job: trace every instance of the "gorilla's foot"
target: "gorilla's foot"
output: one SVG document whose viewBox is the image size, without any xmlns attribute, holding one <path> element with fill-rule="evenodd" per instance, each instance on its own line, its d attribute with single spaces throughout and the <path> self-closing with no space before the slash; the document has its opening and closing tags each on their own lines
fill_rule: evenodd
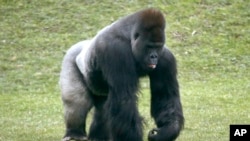
<svg viewBox="0 0 250 141">
<path fill-rule="evenodd" d="M 80 136 L 74 137 L 67 137 L 69 136 L 65 137 L 61 140 L 64 141 L 88 141 L 88 138 L 86 136 L 78 137 Z"/>
</svg>

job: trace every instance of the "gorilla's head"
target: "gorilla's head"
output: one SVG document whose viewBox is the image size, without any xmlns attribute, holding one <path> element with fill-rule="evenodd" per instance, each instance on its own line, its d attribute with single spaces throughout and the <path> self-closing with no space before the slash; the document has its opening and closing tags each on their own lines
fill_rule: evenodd
<svg viewBox="0 0 250 141">
<path fill-rule="evenodd" d="M 146 71 L 152 70 L 156 68 L 157 66 L 158 60 L 161 54 L 162 48 L 164 47 L 165 41 L 165 35 L 164 31 L 165 27 L 165 22 L 164 18 L 161 13 L 160 15 L 159 12 L 161 12 L 154 9 L 146 11 L 142 11 L 139 15 L 140 22 L 137 22 L 134 27 L 132 33 L 131 37 L 131 41 L 132 51 L 137 64 L 140 64 L 142 69 Z"/>
</svg>

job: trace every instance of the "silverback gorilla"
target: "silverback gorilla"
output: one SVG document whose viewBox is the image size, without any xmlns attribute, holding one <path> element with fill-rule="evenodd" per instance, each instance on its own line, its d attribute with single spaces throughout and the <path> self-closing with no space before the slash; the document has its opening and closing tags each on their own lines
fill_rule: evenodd
<svg viewBox="0 0 250 141">
<path fill-rule="evenodd" d="M 176 63 L 174 56 L 165 46 L 165 36 L 164 32 L 165 26 L 165 20 L 163 15 L 160 11 L 151 8 L 142 10 L 122 18 L 100 30 L 93 39 L 80 42 L 74 45 L 67 51 L 62 64 L 62 68 L 60 76 L 60 84 L 65 113 L 64 115 L 66 127 L 66 132 L 63 141 L 76 140 L 85 141 L 83 140 L 98 141 L 143 141 L 143 134 L 142 119 L 139 114 L 137 107 L 137 93 L 139 82 L 139 78 L 148 75 L 150 80 L 151 98 L 151 114 L 155 121 L 157 127 L 148 132 L 148 141 L 172 141 L 177 138 L 184 124 L 184 119 L 180 100 Z M 93 106 L 95 109 L 92 123 L 89 130 L 89 134 L 86 133 L 86 118 L 88 113 Z"/>
</svg>

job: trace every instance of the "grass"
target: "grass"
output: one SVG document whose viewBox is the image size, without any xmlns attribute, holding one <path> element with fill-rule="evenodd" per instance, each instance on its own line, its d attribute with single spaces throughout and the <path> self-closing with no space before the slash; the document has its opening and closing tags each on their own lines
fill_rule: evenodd
<svg viewBox="0 0 250 141">
<path fill-rule="evenodd" d="M 164 12 L 167 22 L 167 44 L 178 60 L 179 76 L 183 107 L 186 120 L 185 128 L 177 141 L 208 141 L 212 140 L 225 141 L 229 139 L 229 124 L 250 124 L 250 52 L 250 27 L 249 23 L 250 17 L 250 3 L 245 0 L 176 0 L 160 1 L 156 0 L 150 1 L 113 1 L 109 0 L 103 1 L 77 0 L 73 1 L 61 0 L 0 0 L 0 76 L 0 141 L 48 141 L 60 140 L 64 133 L 63 112 L 58 84 L 58 80 L 61 62 L 65 51 L 73 44 L 81 40 L 93 37 L 98 30 L 114 21 L 120 17 L 146 7 L 156 7 Z M 139 106 L 141 113 L 145 118 L 145 137 L 150 129 L 154 127 L 153 121 L 149 114 L 149 98 L 148 80 L 143 80 Z"/>
</svg>

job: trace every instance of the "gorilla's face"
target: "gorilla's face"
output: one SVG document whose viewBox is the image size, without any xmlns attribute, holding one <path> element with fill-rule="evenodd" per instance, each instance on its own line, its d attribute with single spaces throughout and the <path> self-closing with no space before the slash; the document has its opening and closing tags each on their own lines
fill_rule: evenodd
<svg viewBox="0 0 250 141">
<path fill-rule="evenodd" d="M 145 48 L 146 52 L 144 56 L 144 62 L 145 66 L 143 67 L 150 69 L 155 69 L 157 65 L 159 57 L 160 57 L 163 46 L 162 44 L 158 45 L 158 43 L 150 43 L 152 44 L 145 45 L 144 50 Z"/>
<path fill-rule="evenodd" d="M 146 71 L 149 71 L 155 69 L 157 66 L 158 60 L 161 54 L 162 49 L 164 46 L 164 41 L 162 42 L 155 42 L 147 40 L 145 40 L 142 36 L 138 36 L 133 39 L 135 40 L 132 40 L 132 51 L 134 56 L 137 63 L 138 64 L 140 64 L 141 68 Z"/>
</svg>

